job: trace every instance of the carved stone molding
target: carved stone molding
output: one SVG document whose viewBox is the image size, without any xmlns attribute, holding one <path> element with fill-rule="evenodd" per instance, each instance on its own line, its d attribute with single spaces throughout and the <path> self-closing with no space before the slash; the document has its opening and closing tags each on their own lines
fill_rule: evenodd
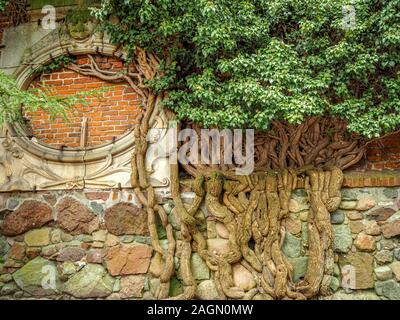
<svg viewBox="0 0 400 320">
<path fill-rule="evenodd" d="M 17 191 L 48 190 L 79 189 L 88 188 L 99 189 L 122 188 L 130 188 L 131 156 L 135 146 L 133 131 L 129 132 L 112 142 L 102 145 L 83 149 L 71 148 L 58 149 L 26 136 L 24 127 L 14 124 L 9 124 L 4 128 L 0 130 L 0 167 L 4 167 L 0 174 L 0 192 Z M 25 89 L 38 74 L 40 66 L 48 64 L 55 58 L 62 55 L 73 55 L 96 54 L 115 57 L 120 59 L 124 57 L 124 52 L 111 45 L 103 34 L 93 34 L 83 40 L 75 39 L 70 36 L 66 30 L 61 28 L 50 33 L 28 49 L 14 75 L 19 86 Z M 165 196 L 169 195 L 169 176 L 168 157 L 158 154 L 152 154 L 151 149 L 146 158 L 146 165 L 150 174 L 150 181 L 160 195 Z M 157 119 L 154 126 L 159 135 L 151 138 L 150 145 L 163 143 L 163 132 L 167 130 L 167 121 L 163 112 L 158 105 L 152 116 Z"/>
</svg>

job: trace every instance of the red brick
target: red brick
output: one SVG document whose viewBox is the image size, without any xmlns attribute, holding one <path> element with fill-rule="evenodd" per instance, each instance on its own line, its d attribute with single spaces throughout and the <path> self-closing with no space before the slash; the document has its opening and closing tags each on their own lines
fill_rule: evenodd
<svg viewBox="0 0 400 320">
<path fill-rule="evenodd" d="M 64 145 L 71 147 L 79 147 L 80 136 L 82 117 L 88 117 L 88 146 L 98 145 L 109 141 L 123 134 L 137 123 L 137 117 L 140 113 L 142 108 L 141 103 L 138 97 L 129 85 L 121 83 L 122 84 L 108 83 L 95 77 L 80 75 L 68 69 L 61 69 L 48 74 L 44 74 L 39 77 L 32 83 L 32 87 L 38 87 L 41 82 L 52 89 L 54 94 L 62 96 L 67 96 L 78 92 L 101 88 L 111 88 L 110 91 L 103 92 L 102 97 L 98 96 L 86 99 L 88 106 L 76 105 L 68 116 L 68 124 L 61 118 L 50 121 L 50 116 L 42 111 L 27 113 L 25 115 L 30 121 L 34 134 L 37 138 L 45 143 L 58 147 Z M 122 68 L 122 63 L 114 58 L 104 57 L 95 57 L 101 68 L 109 69 L 118 71 Z M 87 57 L 77 57 L 77 64 L 80 65 L 88 63 Z M 136 70 L 131 68 L 133 72 Z"/>
</svg>

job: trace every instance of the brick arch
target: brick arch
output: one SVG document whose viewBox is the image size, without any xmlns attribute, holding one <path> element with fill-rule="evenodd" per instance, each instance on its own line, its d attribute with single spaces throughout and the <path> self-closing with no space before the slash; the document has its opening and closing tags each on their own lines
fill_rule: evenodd
<svg viewBox="0 0 400 320">
<path fill-rule="evenodd" d="M 36 87 L 43 85 L 50 88 L 56 95 L 65 96 L 84 91 L 89 91 L 95 89 L 104 89 L 105 91 L 97 96 L 87 98 L 87 106 L 77 105 L 68 113 L 68 119 L 58 118 L 52 121 L 49 115 L 41 110 L 34 112 L 25 112 L 24 116 L 32 135 L 43 143 L 55 147 L 95 147 L 114 140 L 132 130 L 142 109 L 140 98 L 128 84 L 107 82 L 92 76 L 86 76 L 65 68 L 53 72 L 40 74 L 32 81 L 31 86 Z M 114 57 L 95 55 L 95 59 L 101 69 L 117 71 L 122 69 L 122 62 Z M 85 117 L 87 121 L 87 134 L 86 143 L 82 146 L 82 128 Z M 87 56 L 77 56 L 77 64 L 81 65 L 88 62 Z"/>
</svg>

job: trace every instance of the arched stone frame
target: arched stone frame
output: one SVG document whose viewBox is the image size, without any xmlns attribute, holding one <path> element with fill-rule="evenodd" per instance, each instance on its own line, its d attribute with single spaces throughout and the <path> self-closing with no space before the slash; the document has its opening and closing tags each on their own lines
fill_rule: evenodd
<svg viewBox="0 0 400 320">
<path fill-rule="evenodd" d="M 32 139 L 25 134 L 24 128 L 16 124 L 7 124 L 0 135 L 0 163 L 5 169 L 2 177 L 0 174 L 0 192 L 43 190 L 86 189 L 130 188 L 131 155 L 135 146 L 133 130 L 127 133 L 112 142 L 101 145 L 83 149 L 75 148 L 65 148 L 61 150 Z M 124 52 L 110 43 L 104 34 L 94 33 L 83 40 L 73 39 L 64 28 L 60 28 L 50 33 L 26 51 L 19 68 L 13 73 L 19 87 L 26 89 L 37 75 L 40 67 L 49 63 L 54 59 L 63 55 L 74 55 L 97 54 L 119 58 L 124 58 Z M 154 152 L 155 148 L 150 147 L 146 159 L 146 166 L 151 174 L 150 181 L 160 195 L 166 197 L 169 193 L 169 173 L 168 158 L 158 152 Z M 154 134 L 150 138 L 150 144 L 166 143 L 167 120 L 159 107 L 152 116 L 156 118 Z"/>
</svg>

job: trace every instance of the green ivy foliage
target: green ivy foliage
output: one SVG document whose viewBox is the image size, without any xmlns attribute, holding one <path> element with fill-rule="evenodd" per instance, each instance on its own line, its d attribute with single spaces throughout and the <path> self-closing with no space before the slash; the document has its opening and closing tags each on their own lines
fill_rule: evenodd
<svg viewBox="0 0 400 320">
<path fill-rule="evenodd" d="M 6 7 L 9 1 L 10 0 L 0 0 L 0 13 L 2 10 L 3 12 Z"/>
<path fill-rule="evenodd" d="M 102 21 L 105 29 L 114 43 L 123 45 L 132 54 L 136 45 L 156 53 L 162 60 L 163 77 L 149 83 L 155 90 L 168 90 L 169 96 L 166 105 L 175 111 L 179 119 L 189 119 L 208 127 L 268 129 L 272 119 L 286 120 L 292 123 L 301 123 L 306 117 L 317 115 L 341 117 L 348 120 L 350 131 L 369 137 L 376 137 L 385 132 L 395 130 L 400 124 L 399 76 L 400 0 L 352 0 L 355 16 L 354 22 L 348 12 L 349 1 L 339 0 L 195 0 L 103 0 L 101 8 L 93 10 L 96 17 Z M 118 23 L 111 23 L 110 16 L 118 17 Z"/>
<path fill-rule="evenodd" d="M 0 127 L 5 123 L 22 123 L 23 119 L 21 111 L 22 105 L 26 111 L 34 112 L 40 109 L 44 111 L 50 115 L 52 120 L 58 117 L 62 117 L 66 120 L 68 120 L 67 115 L 68 111 L 73 111 L 72 107 L 78 104 L 87 105 L 86 98 L 100 95 L 105 90 L 95 90 L 78 93 L 74 95 L 70 95 L 65 97 L 54 95 L 50 87 L 43 86 L 39 88 L 30 88 L 27 90 L 20 89 L 13 78 L 0 71 Z"/>
<path fill-rule="evenodd" d="M 38 69 L 38 73 L 49 73 L 62 69 L 63 67 L 75 62 L 76 62 L 76 57 L 72 56 L 62 55 L 58 57 L 57 57 L 50 63 L 46 65 L 40 66 Z"/>
</svg>

